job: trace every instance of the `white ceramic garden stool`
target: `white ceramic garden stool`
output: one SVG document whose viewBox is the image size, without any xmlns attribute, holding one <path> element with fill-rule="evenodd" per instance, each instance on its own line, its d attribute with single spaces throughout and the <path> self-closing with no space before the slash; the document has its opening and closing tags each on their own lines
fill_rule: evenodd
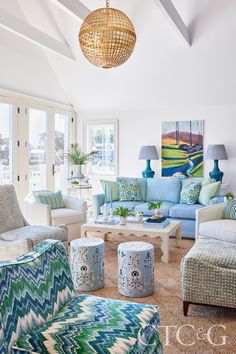
<svg viewBox="0 0 236 354">
<path fill-rule="evenodd" d="M 92 291 L 97 290 L 104 287 L 104 241 L 98 238 L 83 238 L 71 241 L 71 267 L 72 277 L 74 284 L 75 290 L 86 291 Z"/>
<path fill-rule="evenodd" d="M 152 244 L 145 242 L 127 242 L 119 245 L 118 250 L 118 289 L 120 293 L 125 296 L 132 297 L 145 297 L 151 295 L 154 291 L 154 248 Z"/>
</svg>

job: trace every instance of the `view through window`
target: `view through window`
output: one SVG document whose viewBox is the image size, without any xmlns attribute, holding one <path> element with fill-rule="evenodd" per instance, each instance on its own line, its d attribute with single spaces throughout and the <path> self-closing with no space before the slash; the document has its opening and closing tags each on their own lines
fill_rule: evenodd
<svg viewBox="0 0 236 354">
<path fill-rule="evenodd" d="M 91 122 L 85 123 L 86 144 L 86 148 L 88 152 L 93 151 L 97 151 L 97 153 L 93 158 L 92 162 L 88 165 L 88 173 L 92 175 L 115 175 L 117 170 L 117 122 Z"/>
</svg>

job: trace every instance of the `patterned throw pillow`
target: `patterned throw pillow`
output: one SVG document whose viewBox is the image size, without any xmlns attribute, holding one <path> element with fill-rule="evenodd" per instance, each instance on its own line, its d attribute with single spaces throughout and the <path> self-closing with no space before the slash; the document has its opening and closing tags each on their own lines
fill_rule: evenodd
<svg viewBox="0 0 236 354">
<path fill-rule="evenodd" d="M 198 203 L 198 200 L 201 189 L 201 183 L 190 183 L 188 184 L 182 188 L 180 200 L 181 205 L 182 204 L 193 205 Z"/>
<path fill-rule="evenodd" d="M 138 179 L 132 179 L 118 178 L 117 180 L 119 187 L 119 200 L 122 201 L 138 201 L 136 202 L 142 201 L 141 195 L 140 192 L 140 185 Z"/>
<path fill-rule="evenodd" d="M 50 209 L 56 209 L 63 208 L 65 207 L 61 191 L 55 193 L 49 192 L 41 192 L 43 193 L 37 192 L 33 193 L 35 201 L 39 203 L 48 205 L 52 208 Z"/>
<path fill-rule="evenodd" d="M 229 200 L 227 203 L 227 204 L 224 209 L 224 218 L 227 219 L 231 219 L 236 220 L 236 200 Z"/>
</svg>

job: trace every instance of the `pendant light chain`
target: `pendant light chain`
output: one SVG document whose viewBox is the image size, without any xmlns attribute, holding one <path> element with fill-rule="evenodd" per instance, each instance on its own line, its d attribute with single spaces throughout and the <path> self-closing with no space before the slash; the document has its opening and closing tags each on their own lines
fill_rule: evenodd
<svg viewBox="0 0 236 354">
<path fill-rule="evenodd" d="M 109 0 L 106 0 L 106 7 L 109 8 Z"/>
</svg>

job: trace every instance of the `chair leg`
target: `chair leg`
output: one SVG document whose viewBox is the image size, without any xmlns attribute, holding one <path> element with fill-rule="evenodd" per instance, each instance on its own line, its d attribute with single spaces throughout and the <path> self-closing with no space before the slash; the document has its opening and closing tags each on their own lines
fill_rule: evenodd
<svg viewBox="0 0 236 354">
<path fill-rule="evenodd" d="M 189 306 L 189 302 L 185 302 L 184 300 L 183 305 L 183 312 L 184 316 L 187 316 Z"/>
</svg>

